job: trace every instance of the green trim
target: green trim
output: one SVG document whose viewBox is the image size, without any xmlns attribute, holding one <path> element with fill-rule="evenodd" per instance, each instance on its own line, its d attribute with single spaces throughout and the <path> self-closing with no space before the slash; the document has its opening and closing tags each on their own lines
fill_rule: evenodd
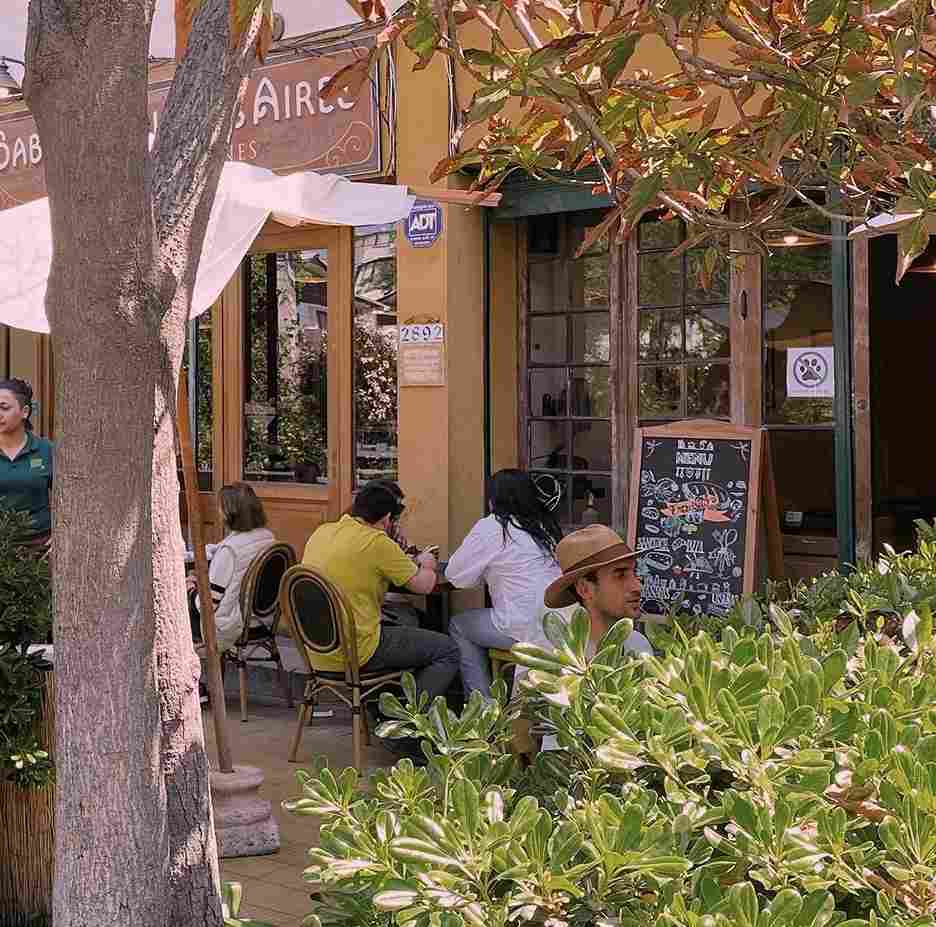
<svg viewBox="0 0 936 927">
<path fill-rule="evenodd" d="M 502 185 L 499 191 L 502 195 L 501 203 L 494 211 L 493 220 L 522 218 L 528 216 L 609 208 L 613 202 L 606 193 L 597 195 L 592 192 L 592 184 L 600 184 L 600 177 L 596 169 L 592 168 L 572 177 L 550 180 L 533 178 L 527 174 L 517 172 Z"/>
<path fill-rule="evenodd" d="M 833 332 L 835 391 L 834 405 L 836 421 L 834 451 L 836 494 L 836 519 L 839 548 L 839 564 L 842 569 L 852 569 L 856 560 L 856 541 L 854 511 L 854 465 L 853 442 L 854 427 L 850 397 L 852 393 L 851 351 L 852 346 L 851 274 L 851 244 L 845 239 L 848 229 L 840 222 L 833 222 L 832 264 Z"/>
</svg>

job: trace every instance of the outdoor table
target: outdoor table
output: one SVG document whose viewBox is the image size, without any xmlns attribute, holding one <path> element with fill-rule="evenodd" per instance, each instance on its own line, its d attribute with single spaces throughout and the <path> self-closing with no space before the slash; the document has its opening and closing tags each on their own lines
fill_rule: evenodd
<svg viewBox="0 0 936 927">
<path fill-rule="evenodd" d="M 444 576 L 448 561 L 439 561 L 437 570 L 438 578 L 437 583 L 433 590 L 425 595 L 427 613 L 433 620 L 431 630 L 438 630 L 448 635 L 449 629 L 451 605 L 450 599 L 453 586 Z M 417 596 L 404 587 L 391 586 L 388 591 L 407 596 Z"/>
</svg>

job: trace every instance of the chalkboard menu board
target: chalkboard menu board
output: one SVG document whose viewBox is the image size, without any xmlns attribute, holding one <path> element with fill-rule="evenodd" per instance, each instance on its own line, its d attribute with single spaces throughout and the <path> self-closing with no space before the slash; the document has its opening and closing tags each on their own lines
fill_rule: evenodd
<svg viewBox="0 0 936 927">
<path fill-rule="evenodd" d="M 763 434 L 760 430 L 707 421 L 692 421 L 636 430 L 629 513 L 629 537 L 637 552 L 637 569 L 642 581 L 642 611 L 649 615 L 663 615 L 672 611 L 724 616 L 743 595 L 751 593 L 754 581 L 754 551 L 758 528 Z"/>
</svg>

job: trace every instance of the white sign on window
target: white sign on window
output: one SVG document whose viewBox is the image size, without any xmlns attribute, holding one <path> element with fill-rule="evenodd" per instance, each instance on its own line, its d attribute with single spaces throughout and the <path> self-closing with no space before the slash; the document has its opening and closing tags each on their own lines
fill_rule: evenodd
<svg viewBox="0 0 936 927">
<path fill-rule="evenodd" d="M 787 398 L 834 398 L 834 347 L 810 347 L 808 348 L 788 348 L 787 353 Z"/>
</svg>

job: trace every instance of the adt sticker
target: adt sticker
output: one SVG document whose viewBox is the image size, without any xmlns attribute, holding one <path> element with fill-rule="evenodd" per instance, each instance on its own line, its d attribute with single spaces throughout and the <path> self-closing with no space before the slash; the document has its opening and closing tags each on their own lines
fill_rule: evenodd
<svg viewBox="0 0 936 927">
<path fill-rule="evenodd" d="M 418 248 L 428 248 L 436 242 L 442 233 L 443 217 L 441 206 L 431 201 L 425 200 L 416 200 L 405 222 L 405 234 L 407 239 L 412 246 Z"/>
</svg>

